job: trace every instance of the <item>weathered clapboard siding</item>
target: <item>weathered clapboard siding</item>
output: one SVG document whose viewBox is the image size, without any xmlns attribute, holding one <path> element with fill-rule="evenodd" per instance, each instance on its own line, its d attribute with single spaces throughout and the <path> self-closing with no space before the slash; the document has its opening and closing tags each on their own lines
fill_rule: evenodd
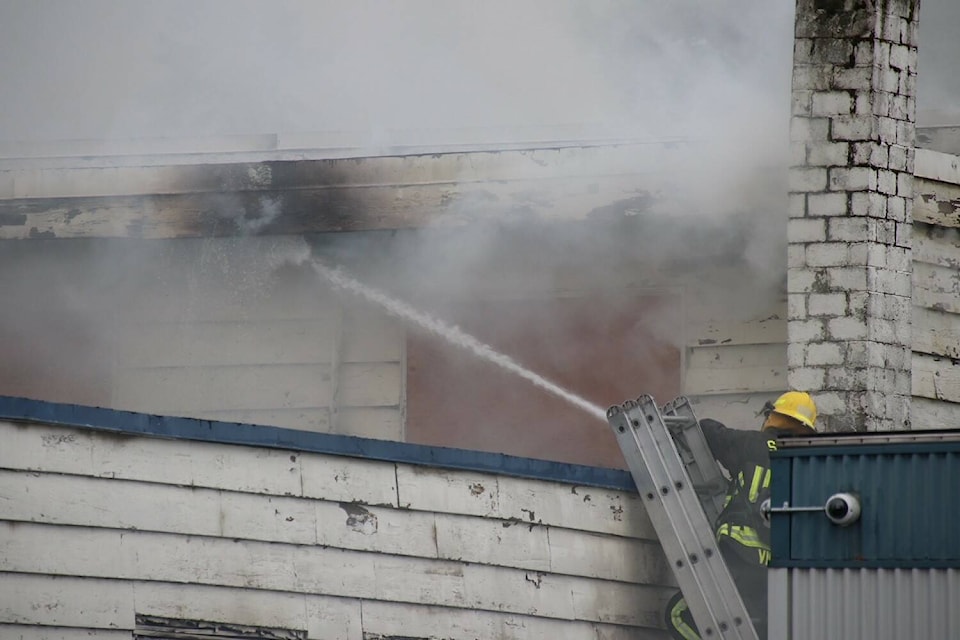
<svg viewBox="0 0 960 640">
<path fill-rule="evenodd" d="M 311 270 L 278 271 L 277 266 L 306 253 L 305 245 L 292 239 L 232 238 L 205 241 L 171 240 L 162 249 L 160 278 L 142 296 L 136 293 L 116 326 L 112 406 L 136 411 L 396 439 L 403 437 L 404 340 L 401 326 L 378 310 L 335 294 Z"/>
<path fill-rule="evenodd" d="M 0 624 L 102 629 L 129 629 L 135 613 L 312 630 L 310 638 L 359 638 L 366 632 L 429 638 L 434 628 L 464 629 L 442 637 L 476 637 L 494 628 L 513 638 L 544 637 L 658 638 L 662 605 L 674 581 L 636 495 L 608 489 L 299 452 L 127 436 L 49 425 L 0 423 L 0 570 L 9 596 L 0 607 Z M 104 593 L 88 620 L 83 592 Z M 179 587 L 195 593 L 190 606 L 171 604 Z M 49 617 L 31 605 L 38 602 L 61 602 Z M 241 601 L 269 615 L 233 614 Z"/>
<path fill-rule="evenodd" d="M 912 383 L 912 424 L 916 429 L 960 428 L 960 303 L 960 224 L 957 213 L 960 209 L 960 172 L 955 156 L 917 149 L 913 236 Z"/>
<path fill-rule="evenodd" d="M 751 429 L 757 427 L 759 411 L 767 400 L 771 400 L 787 388 L 787 329 L 785 300 L 781 300 L 766 309 L 738 315 L 737 308 L 719 310 L 691 308 L 687 311 L 688 325 L 685 330 L 686 356 L 684 382 L 684 391 L 689 396 L 699 417 L 717 419 L 731 427 Z"/>
</svg>

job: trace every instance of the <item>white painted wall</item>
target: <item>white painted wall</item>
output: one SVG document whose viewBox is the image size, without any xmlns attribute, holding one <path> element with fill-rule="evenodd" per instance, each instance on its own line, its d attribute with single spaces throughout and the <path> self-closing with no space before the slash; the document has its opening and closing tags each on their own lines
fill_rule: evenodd
<svg viewBox="0 0 960 640">
<path fill-rule="evenodd" d="M 400 464 L 258 448 L 126 436 L 39 424 L 0 424 L 0 593 L 0 637 L 129 638 L 135 613 L 307 630 L 310 638 L 365 638 L 372 634 L 456 638 L 658 638 L 662 606 L 673 580 L 638 497 L 624 492 Z"/>
<path fill-rule="evenodd" d="M 960 186 L 960 157 L 919 149 L 916 154 L 913 244 L 913 303 L 912 422 L 915 429 L 960 428 L 960 302 Z"/>
</svg>

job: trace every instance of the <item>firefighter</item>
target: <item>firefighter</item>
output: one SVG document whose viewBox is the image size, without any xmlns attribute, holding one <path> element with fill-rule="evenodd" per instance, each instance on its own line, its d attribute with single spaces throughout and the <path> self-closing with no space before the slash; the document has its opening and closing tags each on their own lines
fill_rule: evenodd
<svg viewBox="0 0 960 640">
<path fill-rule="evenodd" d="M 817 407 L 809 394 L 791 390 L 783 394 L 773 403 L 766 403 L 763 412 L 764 420 L 759 431 L 730 429 L 716 420 L 704 419 L 700 421 L 701 428 L 715 458 L 727 471 L 731 478 L 723 509 L 715 524 L 718 546 L 761 638 L 766 638 L 767 579 L 766 567 L 771 557 L 769 525 L 761 513 L 760 506 L 769 497 L 771 476 L 769 454 L 776 449 L 780 438 L 815 435 Z M 667 627 L 673 637 L 682 640 L 695 640 L 700 638 L 682 595 L 678 592 L 667 604 L 665 614 Z"/>
</svg>

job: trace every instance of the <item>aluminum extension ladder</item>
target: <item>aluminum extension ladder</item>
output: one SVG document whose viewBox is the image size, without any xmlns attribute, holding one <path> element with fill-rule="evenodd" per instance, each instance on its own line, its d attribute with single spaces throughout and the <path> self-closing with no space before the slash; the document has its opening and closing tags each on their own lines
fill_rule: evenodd
<svg viewBox="0 0 960 640">
<path fill-rule="evenodd" d="M 757 634 L 747 610 L 717 546 L 712 525 L 722 508 L 727 482 L 712 454 L 688 399 L 682 396 L 664 406 L 661 411 L 651 396 L 645 395 L 608 408 L 607 416 L 652 523 L 702 637 L 757 640 Z"/>
</svg>

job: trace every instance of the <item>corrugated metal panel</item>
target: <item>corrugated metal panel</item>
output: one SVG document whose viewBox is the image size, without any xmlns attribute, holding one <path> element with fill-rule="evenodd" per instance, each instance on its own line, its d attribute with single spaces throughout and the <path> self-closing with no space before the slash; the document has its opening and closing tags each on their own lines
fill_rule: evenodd
<svg viewBox="0 0 960 640">
<path fill-rule="evenodd" d="M 770 639 L 813 640 L 840 638 L 847 640 L 880 640 L 960 638 L 960 569 L 774 569 L 770 576 L 771 594 Z"/>
<path fill-rule="evenodd" d="M 864 566 L 881 567 L 960 567 L 960 521 L 951 505 L 960 504 L 960 452 L 956 442 L 914 442 L 876 445 L 866 444 L 787 449 L 775 455 L 773 504 L 779 506 L 786 502 L 793 507 L 822 506 L 833 493 L 852 492 L 859 495 L 862 508 L 861 520 L 847 527 L 834 526 L 821 512 L 774 514 L 773 529 L 774 565 L 812 567 Z"/>
</svg>

